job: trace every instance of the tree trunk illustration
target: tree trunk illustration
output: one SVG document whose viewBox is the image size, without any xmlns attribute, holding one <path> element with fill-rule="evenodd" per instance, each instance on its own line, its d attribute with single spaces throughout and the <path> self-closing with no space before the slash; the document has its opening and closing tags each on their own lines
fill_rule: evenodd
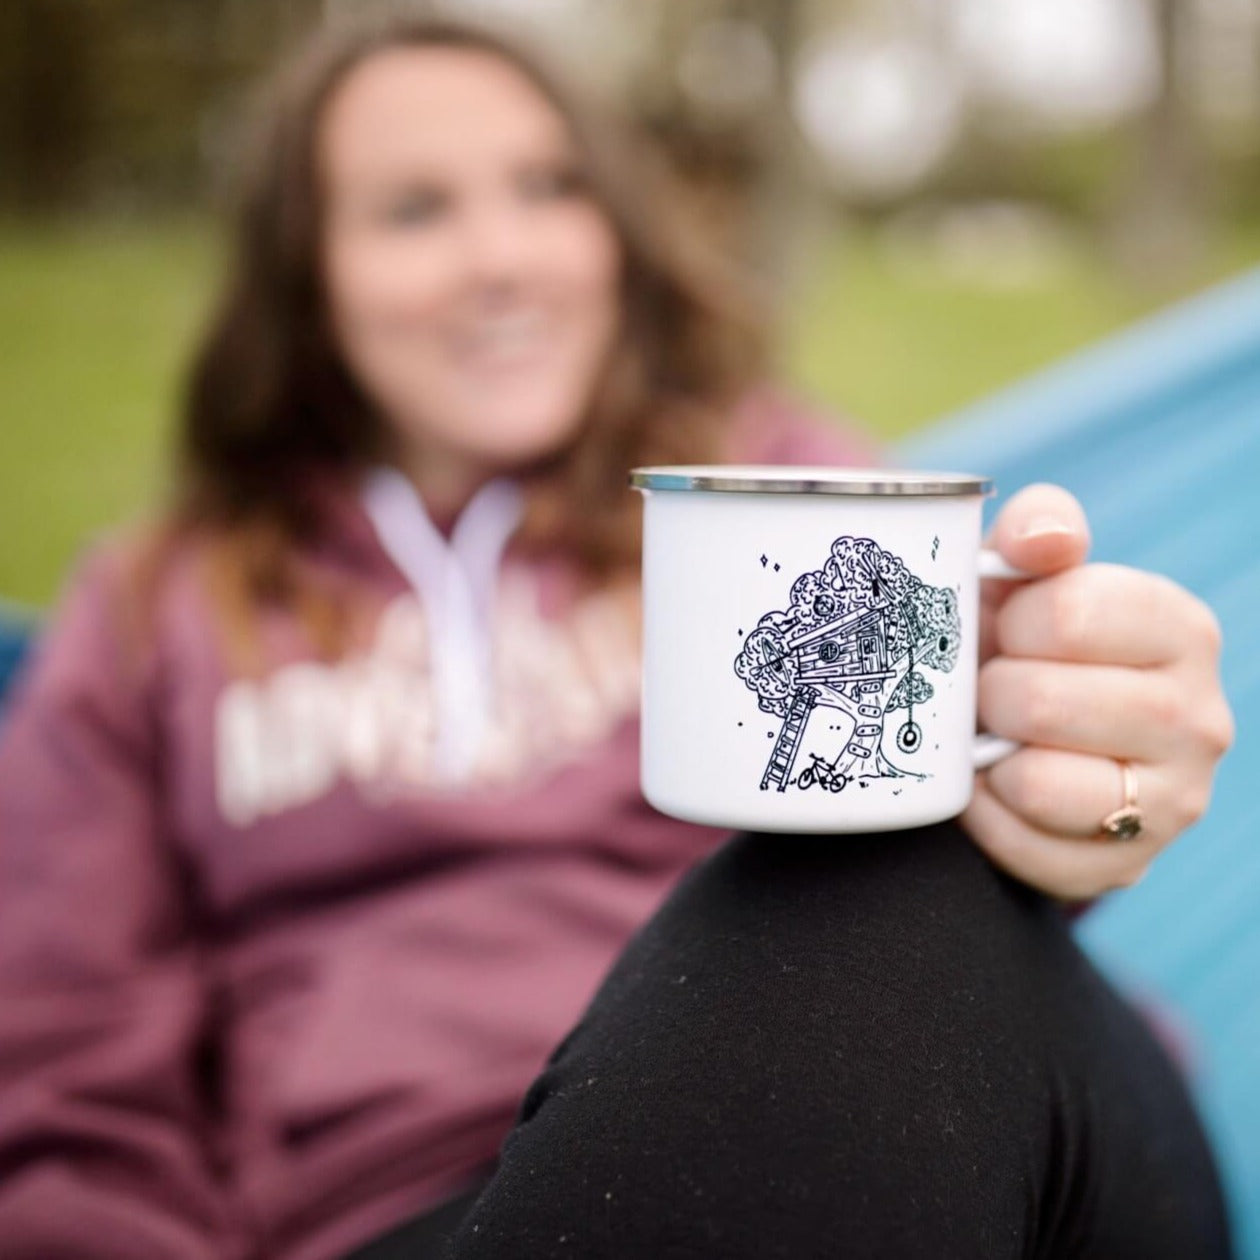
<svg viewBox="0 0 1260 1260">
<path fill-rule="evenodd" d="M 819 686 L 818 705 L 830 707 L 846 714 L 854 724 L 854 728 L 842 753 L 835 763 L 835 769 L 850 779 L 874 777 L 924 777 L 912 771 L 900 769 L 889 760 L 882 750 L 889 700 L 912 667 L 913 655 L 908 652 L 895 663 L 893 676 L 882 683 L 878 691 L 861 692 L 862 683 L 851 683 L 842 688 Z M 862 708 L 878 709 L 879 717 L 861 713 Z M 878 733 L 858 734 L 863 728 L 876 727 Z"/>
</svg>

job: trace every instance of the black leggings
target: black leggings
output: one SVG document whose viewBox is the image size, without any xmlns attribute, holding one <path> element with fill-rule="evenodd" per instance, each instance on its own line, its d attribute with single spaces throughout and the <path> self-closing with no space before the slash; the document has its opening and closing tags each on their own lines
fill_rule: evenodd
<svg viewBox="0 0 1260 1260">
<path fill-rule="evenodd" d="M 995 870 L 953 823 L 909 832 L 849 837 L 740 836 L 691 873 L 627 948 L 581 1020 L 529 1091 L 497 1172 L 459 1227 L 451 1254 L 459 1259 L 648 1258 L 886 1257 L 890 1260 L 975 1260 L 992 1257 L 1213 1260 L 1230 1255 L 1224 1208 L 1211 1157 L 1181 1080 L 1148 1031 L 1076 947 L 1056 906 Z"/>
</svg>

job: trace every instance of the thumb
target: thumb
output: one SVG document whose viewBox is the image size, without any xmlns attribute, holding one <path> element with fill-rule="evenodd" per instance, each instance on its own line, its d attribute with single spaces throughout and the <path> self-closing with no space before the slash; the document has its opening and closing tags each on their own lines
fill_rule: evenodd
<svg viewBox="0 0 1260 1260">
<path fill-rule="evenodd" d="M 999 513 L 985 542 L 988 546 L 998 551 L 1008 563 L 1036 575 L 1048 575 L 1083 563 L 1090 548 L 1089 525 L 1083 508 L 1074 496 L 1061 487 L 1049 484 L 1035 484 L 1020 490 L 1007 502 Z"/>
</svg>

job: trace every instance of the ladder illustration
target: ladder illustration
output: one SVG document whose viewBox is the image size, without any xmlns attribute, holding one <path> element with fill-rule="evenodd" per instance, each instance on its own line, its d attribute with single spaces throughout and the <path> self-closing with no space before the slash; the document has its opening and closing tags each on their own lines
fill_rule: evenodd
<svg viewBox="0 0 1260 1260">
<path fill-rule="evenodd" d="M 818 692 L 813 687 L 801 687 L 793 693 L 786 718 L 774 746 L 760 785 L 764 791 L 773 783 L 780 792 L 785 791 L 792 767 L 800 745 L 808 718 L 817 700 Z"/>
</svg>

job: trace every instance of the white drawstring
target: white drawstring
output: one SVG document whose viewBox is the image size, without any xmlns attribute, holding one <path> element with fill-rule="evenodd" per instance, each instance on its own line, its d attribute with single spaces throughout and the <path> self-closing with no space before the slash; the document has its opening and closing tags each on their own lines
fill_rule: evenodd
<svg viewBox="0 0 1260 1260">
<path fill-rule="evenodd" d="M 523 498 L 519 485 L 503 477 L 482 485 L 460 514 L 448 542 L 434 525 L 412 483 L 395 468 L 377 468 L 363 483 L 362 503 L 382 545 L 421 600 L 429 630 L 430 664 L 438 731 L 434 748 L 435 770 L 452 779 L 463 777 L 475 762 L 491 713 L 494 698 L 491 620 L 499 561 L 521 517 Z"/>
</svg>

